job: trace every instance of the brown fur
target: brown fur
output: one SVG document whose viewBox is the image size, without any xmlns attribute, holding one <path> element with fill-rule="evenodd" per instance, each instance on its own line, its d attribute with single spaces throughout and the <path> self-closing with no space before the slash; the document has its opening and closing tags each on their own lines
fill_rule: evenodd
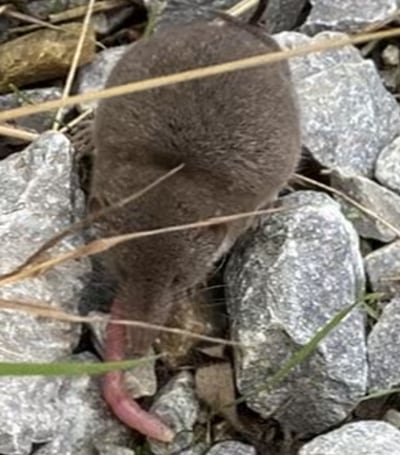
<svg viewBox="0 0 400 455">
<path fill-rule="evenodd" d="M 106 236 L 191 222 L 221 215 L 253 210 L 276 197 L 294 170 L 300 154 L 300 137 L 298 115 L 287 62 L 271 64 L 100 101 L 95 120 L 94 137 L 97 154 L 93 179 L 92 193 L 97 200 L 110 204 L 134 193 L 180 163 L 184 163 L 184 169 L 138 200 L 97 223 L 99 235 Z M 237 222 L 229 225 L 187 231 L 134 240 L 114 248 L 104 255 L 106 263 L 118 279 L 120 287 L 117 296 L 124 317 L 164 325 L 173 308 L 174 297 L 204 279 L 217 256 L 227 249 L 242 231 L 247 223 Z M 257 29 L 228 22 L 221 25 L 200 22 L 165 29 L 132 45 L 115 67 L 108 80 L 107 87 L 280 50 L 276 43 Z M 155 332 L 132 328 L 129 334 L 130 343 L 129 354 L 144 354 L 154 340 Z"/>
</svg>

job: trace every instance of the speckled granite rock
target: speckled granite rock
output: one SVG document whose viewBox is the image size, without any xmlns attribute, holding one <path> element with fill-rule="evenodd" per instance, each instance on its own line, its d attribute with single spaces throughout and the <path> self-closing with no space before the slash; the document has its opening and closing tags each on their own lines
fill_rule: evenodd
<svg viewBox="0 0 400 455">
<path fill-rule="evenodd" d="M 26 3 L 27 11 L 33 15 L 39 17 L 45 18 L 51 14 L 56 14 L 66 10 L 74 7 L 83 6 L 87 4 L 87 0 L 58 0 L 55 2 L 50 2 L 47 0 L 29 0 L 27 1 L 21 0 Z"/>
<path fill-rule="evenodd" d="M 352 226 L 343 216 L 337 203 L 325 194 L 310 191 L 296 193 L 282 199 L 282 206 L 288 210 L 269 215 L 237 245 L 228 263 L 225 276 L 227 297 L 233 339 L 250 346 L 243 354 L 236 350 L 237 387 L 243 395 L 249 394 L 246 403 L 254 410 L 266 418 L 279 411 L 274 417 L 290 429 L 303 434 L 318 433 L 343 420 L 367 389 L 367 373 L 364 316 L 360 310 L 355 310 L 322 341 L 314 354 L 295 368 L 283 382 L 269 391 L 262 387 L 296 351 L 309 342 L 319 329 L 325 326 L 337 312 L 356 301 L 364 292 L 364 276 L 357 235 Z M 290 399 L 290 406 L 283 405 Z"/>
<path fill-rule="evenodd" d="M 376 162 L 375 173 L 376 178 L 380 183 L 397 192 L 400 193 L 400 136 L 393 141 L 393 142 L 383 149 L 381 153 L 380 153 Z"/>
<path fill-rule="evenodd" d="M 26 12 L 31 15 L 47 20 L 50 15 L 56 15 L 71 9 L 78 7 L 87 6 L 87 0 L 58 0 L 54 1 L 44 0 L 19 0 L 20 3 L 26 3 Z M 123 22 L 133 12 L 134 8 L 127 5 L 121 4 L 119 8 L 115 8 L 106 12 L 101 12 L 93 14 L 91 23 L 97 33 L 103 34 L 108 33 L 114 28 Z"/>
<path fill-rule="evenodd" d="M 304 0 L 270 0 L 264 17 L 266 29 L 271 33 L 276 33 L 293 28 L 297 24 L 300 14 L 307 2 Z"/>
<path fill-rule="evenodd" d="M 385 414 L 383 418 L 384 421 L 392 425 L 398 429 L 400 429 L 400 412 L 394 409 L 389 409 Z"/>
<path fill-rule="evenodd" d="M 71 224 L 83 215 L 83 198 L 73 171 L 72 150 L 66 138 L 58 133 L 46 133 L 24 151 L 0 162 L 0 229 L 1 249 L 0 274 L 12 271 L 32 254 L 48 239 Z M 61 385 L 59 380 L 32 377 L 28 378 L 0 378 L 0 454 L 30 454 L 32 443 L 50 440 L 58 430 L 59 414 L 53 403 Z M 70 354 L 79 341 L 80 326 L 42 318 L 20 312 L 5 310 L 0 312 L 1 331 L 0 336 L 0 361 L 50 361 L 62 358 Z M 88 260 L 84 259 L 66 262 L 43 275 L 1 288 L 0 298 L 46 303 L 54 307 L 73 312 L 77 310 L 80 293 L 84 285 L 83 277 L 90 269 Z M 83 239 L 78 233 L 61 242 L 51 254 L 84 244 Z"/>
<path fill-rule="evenodd" d="M 100 394 L 98 377 L 85 376 L 61 378 L 61 382 L 55 402 L 58 413 L 57 420 L 54 424 L 58 431 L 51 440 L 41 448 L 34 452 L 38 455 L 92 455 L 93 453 L 115 455 L 135 455 L 129 447 L 131 435 L 129 430 L 112 417 Z M 99 362 L 92 354 L 83 353 L 72 357 L 69 361 L 88 362 Z M 113 448 L 113 452 L 109 451 Z"/>
<path fill-rule="evenodd" d="M 310 0 L 312 7 L 311 11 L 305 23 L 301 29 L 307 33 L 314 34 L 319 31 L 327 29 L 345 31 L 347 32 L 361 30 L 367 26 L 382 20 L 386 18 L 395 12 L 397 8 L 396 0 L 382 0 L 376 1 L 354 0 Z"/>
<path fill-rule="evenodd" d="M 365 266 L 368 277 L 374 292 L 381 292 L 386 294 L 386 298 L 391 296 L 400 294 L 400 272 L 399 268 L 400 260 L 400 242 L 398 239 L 396 242 L 375 250 L 365 257 Z"/>
<path fill-rule="evenodd" d="M 58 99 L 62 97 L 62 90 L 58 87 L 48 87 L 46 88 L 42 88 L 26 90 L 22 90 L 18 93 L 14 93 L 4 94 L 0 96 L 0 111 L 11 109 L 30 104 L 38 104 L 41 102 Z M 41 133 L 51 128 L 54 120 L 53 116 L 47 112 L 44 112 L 20 118 L 15 121 L 15 125 Z M 64 109 L 64 112 L 71 109 Z"/>
<path fill-rule="evenodd" d="M 236 441 L 224 441 L 214 445 L 208 452 L 207 450 L 207 455 L 256 455 L 256 450 L 252 446 Z"/>
<path fill-rule="evenodd" d="M 172 379 L 165 387 L 161 389 L 151 408 L 151 412 L 155 413 L 173 429 L 176 433 L 175 440 L 170 444 L 160 443 L 149 440 L 152 452 L 156 455 L 167 455 L 171 453 L 178 453 L 183 450 L 188 448 L 194 441 L 194 437 L 193 428 L 196 422 L 199 411 L 199 404 L 194 392 L 194 380 L 192 375 L 187 372 L 182 372 Z"/>
<path fill-rule="evenodd" d="M 370 420 L 372 421 L 363 421 L 347 424 L 338 429 L 321 436 L 317 437 L 301 448 L 298 455 L 396 455 L 400 455 L 400 431 L 388 423 Z"/>
<path fill-rule="evenodd" d="M 367 178 L 337 169 L 331 173 L 331 182 L 332 186 L 345 194 L 392 225 L 400 230 L 400 195 L 399 195 Z M 339 196 L 336 198 L 340 204 L 345 215 L 353 224 L 360 236 L 366 238 L 378 240 L 382 242 L 389 242 L 395 239 L 397 235 L 393 230 L 379 221 L 363 212 Z"/>
<path fill-rule="evenodd" d="M 332 68 L 339 64 L 345 64 L 360 63 L 364 61 L 358 49 L 350 45 L 322 52 L 313 52 L 302 56 L 289 59 L 289 63 L 292 73 L 292 79 L 297 83 L 308 77 L 310 77 L 321 72 Z M 337 32 L 331 32 L 328 31 L 320 33 L 314 37 L 310 37 L 298 32 L 284 32 L 273 35 L 281 47 L 288 49 L 294 49 L 301 46 L 302 47 L 314 45 L 324 40 L 337 39 L 341 39 L 347 35 Z"/>
<path fill-rule="evenodd" d="M 166 26 L 192 22 L 193 20 L 202 19 L 209 20 L 215 18 L 215 11 L 220 10 L 224 11 L 234 6 L 238 2 L 235 0 L 152 0 L 144 0 L 144 2 L 147 7 L 153 14 L 157 13 L 157 23 L 156 30 Z"/>
<path fill-rule="evenodd" d="M 159 13 L 158 29 L 170 24 L 187 23 L 197 19 L 213 19 L 215 16 L 214 10 L 227 10 L 237 4 L 238 0 L 167 0 L 164 8 Z M 270 0 L 267 8 L 263 16 L 267 30 L 272 33 L 290 29 L 295 25 L 302 10 L 307 0 Z M 160 4 L 160 0 L 145 0 L 145 4 L 154 12 L 156 7 Z M 254 10 L 254 7 L 247 12 L 239 17 L 246 22 Z"/>
<path fill-rule="evenodd" d="M 368 354 L 370 370 L 369 377 L 369 387 L 371 392 L 375 392 L 381 390 L 387 390 L 394 386 L 400 385 L 400 353 L 399 349 L 400 341 L 400 297 L 397 297 L 385 306 L 381 315 L 368 337 Z"/>
<path fill-rule="evenodd" d="M 374 64 L 370 61 L 363 61 L 357 50 L 350 46 L 343 49 L 321 54 L 317 53 L 310 56 L 294 58 L 289 60 L 295 87 L 298 94 L 302 120 L 303 145 L 308 149 L 314 159 L 324 167 L 335 169 L 340 168 L 360 175 L 369 176 L 373 174 L 375 162 L 382 149 L 389 144 L 400 133 L 400 109 L 395 99 L 384 87 Z M 283 48 L 294 48 L 341 35 L 329 33 L 322 33 L 311 39 L 297 33 L 281 33 L 275 37 Z"/>
<path fill-rule="evenodd" d="M 94 61 L 80 68 L 78 73 L 77 84 L 77 89 L 79 93 L 84 93 L 102 89 L 104 86 L 109 74 L 128 46 L 124 45 L 104 50 L 98 53 Z M 94 108 L 97 106 L 98 100 L 81 102 L 78 107 L 83 111 L 89 108 Z"/>
</svg>

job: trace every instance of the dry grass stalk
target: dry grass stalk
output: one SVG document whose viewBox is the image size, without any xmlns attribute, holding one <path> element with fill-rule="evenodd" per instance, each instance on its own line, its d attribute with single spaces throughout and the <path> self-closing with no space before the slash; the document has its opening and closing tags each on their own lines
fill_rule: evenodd
<svg viewBox="0 0 400 455">
<path fill-rule="evenodd" d="M 30 142 L 38 138 L 40 136 L 36 133 L 33 133 L 16 127 L 5 124 L 0 124 L 0 136 L 4 136 L 13 138 L 25 141 Z"/>
<path fill-rule="evenodd" d="M 389 15 L 384 19 L 375 22 L 367 26 L 363 29 L 363 32 L 367 32 L 366 33 L 375 31 L 387 25 L 391 22 L 399 18 L 400 14 L 400 9 L 396 9 L 393 13 Z"/>
<path fill-rule="evenodd" d="M 367 33 L 372 32 L 378 30 L 382 28 L 391 22 L 399 18 L 400 13 L 400 9 L 397 9 L 396 11 L 384 19 L 371 24 L 365 27 L 362 31 Z M 364 58 L 368 56 L 376 46 L 379 40 L 374 40 L 366 44 L 361 50 L 360 49 L 361 54 Z"/>
<path fill-rule="evenodd" d="M 82 121 L 93 113 L 93 109 L 92 108 L 88 108 L 78 116 L 73 119 L 67 124 L 62 128 L 60 129 L 60 133 L 65 133 L 72 129 L 73 127 L 77 125 Z"/>
<path fill-rule="evenodd" d="M 341 191 L 319 182 L 304 176 L 296 174 L 294 179 L 303 184 L 309 184 L 313 186 L 324 190 L 334 194 L 338 196 L 346 201 L 371 218 L 379 222 L 392 231 L 396 236 L 396 237 L 400 237 L 400 229 L 384 219 L 372 210 L 369 209 L 356 201 Z"/>
<path fill-rule="evenodd" d="M 125 234 L 112 237 L 99 239 L 65 253 L 60 254 L 53 258 L 37 261 L 22 268 L 19 268 L 15 271 L 5 274 L 0 277 L 0 286 L 4 286 L 22 280 L 43 274 L 50 269 L 68 260 L 72 260 L 101 253 L 121 243 L 145 237 L 182 231 L 189 229 L 195 229 L 235 221 L 245 218 L 259 216 L 289 209 L 277 208 L 272 209 L 268 209 L 212 218 L 196 222 L 180 225 L 170 226 L 162 228 Z"/>
<path fill-rule="evenodd" d="M 50 239 L 43 245 L 21 265 L 18 269 L 13 272 L 21 271 L 26 267 L 32 264 L 40 258 L 47 251 L 68 235 L 69 235 L 76 231 L 87 227 L 97 219 L 109 214 L 114 211 L 121 208 L 127 204 L 136 200 L 159 185 L 166 180 L 174 175 L 185 166 L 181 164 L 166 173 L 139 191 L 111 205 L 91 214 L 84 219 L 73 224 Z"/>
<path fill-rule="evenodd" d="M 63 100 L 67 98 L 71 90 L 72 86 L 77 70 L 80 60 L 84 44 L 88 31 L 94 8 L 95 0 L 89 0 L 80 35 L 77 44 L 76 48 L 70 68 L 66 81 L 61 99 Z M 53 130 L 57 130 L 60 124 L 62 117 L 63 113 L 63 109 L 59 108 L 56 114 L 53 125 Z"/>
<path fill-rule="evenodd" d="M 34 28 L 49 28 L 55 30 L 60 30 L 61 28 L 42 20 L 37 18 L 20 12 L 15 10 L 12 5 L 4 5 L 0 10 L 0 15 L 3 14 L 9 17 L 16 19 L 20 21 L 29 23 L 33 24 Z"/>
<path fill-rule="evenodd" d="M 226 11 L 226 13 L 236 17 L 241 15 L 248 11 L 250 9 L 254 7 L 258 4 L 259 0 L 241 0 L 232 7 Z"/>
<path fill-rule="evenodd" d="M 71 323 L 84 323 L 89 324 L 104 323 L 104 317 L 98 316 L 82 316 L 71 314 L 45 304 L 38 302 L 26 302 L 11 300 L 0 299 L 0 309 L 5 310 L 19 311 L 39 317 Z M 243 344 L 221 338 L 198 334 L 181 329 L 170 327 L 166 327 L 140 321 L 119 319 L 110 319 L 109 322 L 113 324 L 142 328 L 150 330 L 162 331 L 168 333 L 192 338 L 204 341 L 244 348 Z"/>
<path fill-rule="evenodd" d="M 66 22 L 83 17 L 86 12 L 86 8 L 84 5 L 79 7 L 73 8 L 67 10 L 50 16 L 51 23 L 35 19 L 35 22 L 31 21 L 33 25 L 20 26 L 9 29 L 12 34 L 19 34 L 28 33 L 44 27 L 56 29 L 60 29 L 62 28 L 54 24 Z M 95 3 L 93 13 L 103 12 L 124 6 L 127 6 L 131 4 L 128 0 L 106 0 Z M 1 13 L 1 7 L 0 9 L 0 15 Z"/>
<path fill-rule="evenodd" d="M 59 13 L 49 15 L 50 22 L 54 24 L 73 20 L 78 19 L 86 15 L 87 6 L 79 6 Z M 132 5 L 132 2 L 128 0 L 106 0 L 102 1 L 97 1 L 94 6 L 93 10 L 93 14 L 103 12 L 122 7 Z"/>
<path fill-rule="evenodd" d="M 130 83 L 125 85 L 68 97 L 66 99 L 46 101 L 35 106 L 26 106 L 13 109 L 4 112 L 0 112 L 0 121 L 10 120 L 37 113 L 72 105 L 83 102 L 120 96 L 129 93 L 133 93 L 150 89 L 211 76 L 223 73 L 246 69 L 295 57 L 303 56 L 315 52 L 320 52 L 343 47 L 347 45 L 364 43 L 371 40 L 382 39 L 398 36 L 400 35 L 400 26 L 394 29 L 371 33 L 365 33 L 352 36 L 324 40 L 324 41 L 297 47 L 297 48 L 252 57 L 215 65 L 205 67 L 160 77 L 152 78 L 137 82 Z"/>
</svg>

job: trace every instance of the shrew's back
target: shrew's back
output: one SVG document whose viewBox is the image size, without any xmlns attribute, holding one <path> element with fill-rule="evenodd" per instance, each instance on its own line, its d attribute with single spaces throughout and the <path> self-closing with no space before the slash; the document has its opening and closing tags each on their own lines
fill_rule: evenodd
<svg viewBox="0 0 400 455">
<path fill-rule="evenodd" d="M 95 121 L 95 140 L 98 153 L 93 188 L 114 200 L 128 195 L 147 184 L 157 176 L 183 162 L 182 178 L 203 187 L 205 200 L 211 193 L 214 207 L 219 206 L 229 212 L 242 209 L 238 200 L 242 196 L 243 203 L 248 206 L 248 200 L 264 200 L 274 196 L 294 170 L 300 148 L 298 116 L 287 62 L 281 62 L 237 71 L 121 96 L 100 102 Z M 200 22 L 162 30 L 149 38 L 144 38 L 133 44 L 114 68 L 107 83 L 108 87 L 280 50 L 276 43 L 257 29 L 228 22 L 217 25 Z M 203 217 L 216 212 L 205 207 L 197 213 Z"/>
</svg>

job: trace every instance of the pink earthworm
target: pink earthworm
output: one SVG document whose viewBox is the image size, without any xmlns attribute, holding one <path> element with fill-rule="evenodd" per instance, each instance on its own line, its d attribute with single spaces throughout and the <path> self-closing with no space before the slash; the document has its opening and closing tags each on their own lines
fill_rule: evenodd
<svg viewBox="0 0 400 455">
<path fill-rule="evenodd" d="M 174 437 L 174 432 L 157 417 L 142 409 L 139 405 L 130 395 L 124 383 L 123 371 L 114 371 L 106 373 L 102 379 L 102 392 L 105 400 L 114 413 L 124 424 L 133 429 L 150 438 L 163 442 L 171 442 Z M 105 361 L 118 361 L 124 359 L 125 326 L 118 324 L 114 324 L 108 323 L 106 331 L 106 336 L 104 358 Z M 112 316 L 115 320 L 120 313 L 118 304 L 115 300 L 112 306 Z"/>
</svg>

